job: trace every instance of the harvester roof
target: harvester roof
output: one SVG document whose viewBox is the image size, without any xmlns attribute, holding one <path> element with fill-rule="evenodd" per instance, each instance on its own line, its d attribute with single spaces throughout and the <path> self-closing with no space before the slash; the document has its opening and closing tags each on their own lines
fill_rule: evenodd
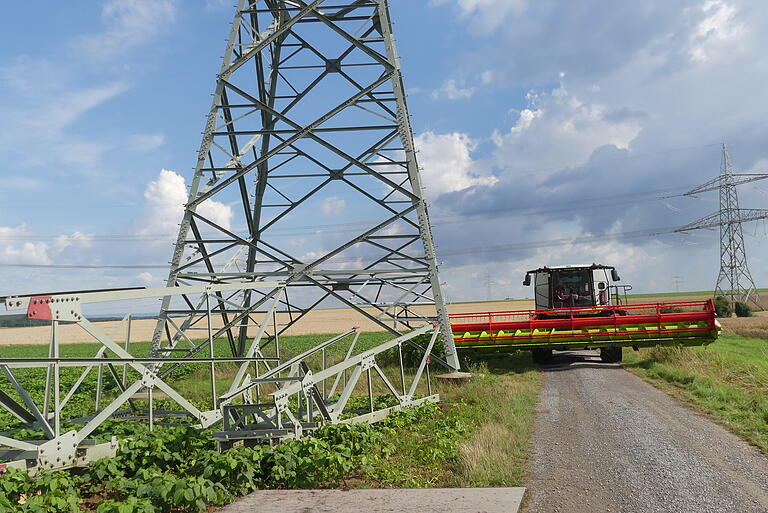
<svg viewBox="0 0 768 513">
<path fill-rule="evenodd" d="M 551 266 L 544 266 L 540 268 L 528 271 L 528 273 L 532 273 L 555 270 L 578 269 L 615 269 L 615 266 L 609 266 L 600 264 L 592 263 L 593 264 L 573 265 Z"/>
</svg>

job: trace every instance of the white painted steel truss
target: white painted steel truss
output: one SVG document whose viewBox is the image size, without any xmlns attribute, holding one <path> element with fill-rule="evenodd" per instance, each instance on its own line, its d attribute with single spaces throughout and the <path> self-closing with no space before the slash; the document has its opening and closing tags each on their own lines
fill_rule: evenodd
<svg viewBox="0 0 768 513">
<path fill-rule="evenodd" d="M 115 455 L 117 441 L 99 442 L 89 438 L 108 418 L 127 418 L 147 422 L 152 430 L 156 420 L 190 416 L 202 429 L 224 424 L 216 436 L 223 450 L 237 442 L 252 443 L 305 436 L 322 424 L 344 422 L 374 422 L 401 408 L 439 399 L 430 392 L 429 359 L 439 331 L 431 324 L 369 349 L 359 349 L 356 328 L 330 339 L 301 354 L 281 360 L 279 340 L 269 344 L 271 356 L 264 356 L 264 334 L 273 319 L 284 285 L 278 282 L 243 282 L 154 289 L 119 289 L 0 297 L 8 311 L 24 311 L 29 319 L 51 321 L 48 358 L 14 358 L 12 347 L 0 349 L 0 407 L 19 422 L 17 426 L 40 430 L 43 436 L 32 439 L 13 435 L 13 431 L 0 434 L 0 460 L 33 473 L 88 464 L 92 460 Z M 250 339 L 243 356 L 217 357 L 214 344 L 223 331 L 213 327 L 210 314 L 204 315 L 207 337 L 201 342 L 191 338 L 191 331 L 174 331 L 189 346 L 176 356 L 142 357 L 131 353 L 130 314 L 124 318 L 126 338 L 120 342 L 83 315 L 82 305 L 186 294 L 202 294 L 207 304 L 219 297 L 226 302 L 231 294 L 242 294 L 243 290 L 262 291 L 266 307 L 250 314 L 259 320 L 257 333 Z M 207 365 L 211 398 L 203 404 L 180 393 L 172 370 L 189 365 Z M 65 325 L 77 325 L 101 345 L 91 357 L 62 357 L 60 330 Z M 422 335 L 430 335 L 414 372 L 407 371 L 402 356 L 403 345 Z M 83 400 L 85 385 L 96 381 L 89 414 L 68 418 L 66 406 L 73 397 Z M 216 387 L 223 382 L 216 368 L 225 363 L 238 368 L 225 393 L 219 394 Z M 399 372 L 400 382 L 396 388 L 377 361 L 385 352 Z M 30 389 L 30 383 L 17 374 L 31 369 L 45 375 L 45 390 Z M 329 346 L 351 341 L 339 362 L 328 362 L 327 353 Z M 371 384 L 378 379 L 391 399 L 388 407 L 374 404 L 380 400 Z M 62 369 L 82 368 L 77 378 L 62 382 Z M 157 409 L 157 400 L 173 403 L 178 409 Z M 118 388 L 111 394 L 105 389 L 105 381 L 110 380 Z M 355 396 L 367 399 L 363 406 L 349 402 Z M 368 389 L 359 390 L 360 376 L 366 376 Z M 190 356 L 191 348 L 198 352 L 205 345 L 204 357 Z"/>
</svg>

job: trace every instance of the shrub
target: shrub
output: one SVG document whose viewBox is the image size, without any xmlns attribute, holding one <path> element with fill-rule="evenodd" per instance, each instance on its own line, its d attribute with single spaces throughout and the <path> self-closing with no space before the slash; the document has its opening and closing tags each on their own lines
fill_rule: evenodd
<svg viewBox="0 0 768 513">
<path fill-rule="evenodd" d="M 732 306 L 730 302 L 726 297 L 722 296 L 718 296 L 714 298 L 714 303 L 717 315 L 720 317 L 729 317 L 733 314 Z"/>
<path fill-rule="evenodd" d="M 734 310 L 737 317 L 752 317 L 752 311 L 750 307 L 746 303 L 740 302 L 736 302 L 734 306 Z"/>
</svg>

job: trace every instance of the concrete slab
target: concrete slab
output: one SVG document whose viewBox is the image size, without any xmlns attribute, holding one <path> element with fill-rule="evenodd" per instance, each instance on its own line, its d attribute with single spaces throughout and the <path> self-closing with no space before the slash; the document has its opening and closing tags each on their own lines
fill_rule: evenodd
<svg viewBox="0 0 768 513">
<path fill-rule="evenodd" d="M 418 513 L 517 513 L 524 495 L 525 487 L 508 488 L 392 489 L 314 490 L 273 490 L 257 491 L 222 509 L 221 513 Z"/>
<path fill-rule="evenodd" d="M 482 374 L 478 374 L 474 375 L 468 372 L 451 372 L 453 373 L 440 374 L 435 377 L 441 382 L 446 383 L 460 384 L 464 384 L 468 382 L 472 379 L 476 377 L 482 377 Z"/>
</svg>

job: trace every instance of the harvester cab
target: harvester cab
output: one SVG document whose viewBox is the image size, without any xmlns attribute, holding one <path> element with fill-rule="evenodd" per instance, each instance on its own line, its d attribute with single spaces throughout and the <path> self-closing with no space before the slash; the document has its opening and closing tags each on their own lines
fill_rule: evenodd
<svg viewBox="0 0 768 513">
<path fill-rule="evenodd" d="M 554 350 L 599 349 L 602 361 L 613 363 L 621 361 L 623 347 L 635 348 L 662 345 L 706 345 L 717 339 L 720 329 L 712 300 L 653 303 L 629 303 L 625 293 L 632 288 L 627 285 L 615 285 L 620 279 L 615 267 L 597 264 L 545 267 L 526 272 L 523 284 L 529 286 L 534 282 L 535 309 L 492 312 L 450 314 L 450 321 L 456 347 L 459 351 L 508 352 L 519 350 L 531 350 L 535 362 L 544 363 L 550 361 Z"/>
<path fill-rule="evenodd" d="M 597 264 L 590 265 L 574 265 L 554 267 L 547 266 L 527 272 L 522 285 L 530 286 L 532 275 L 534 279 L 534 295 L 536 309 L 566 308 L 608 306 L 614 303 L 611 294 L 611 282 L 618 282 L 620 278 L 614 267 Z"/>
</svg>

